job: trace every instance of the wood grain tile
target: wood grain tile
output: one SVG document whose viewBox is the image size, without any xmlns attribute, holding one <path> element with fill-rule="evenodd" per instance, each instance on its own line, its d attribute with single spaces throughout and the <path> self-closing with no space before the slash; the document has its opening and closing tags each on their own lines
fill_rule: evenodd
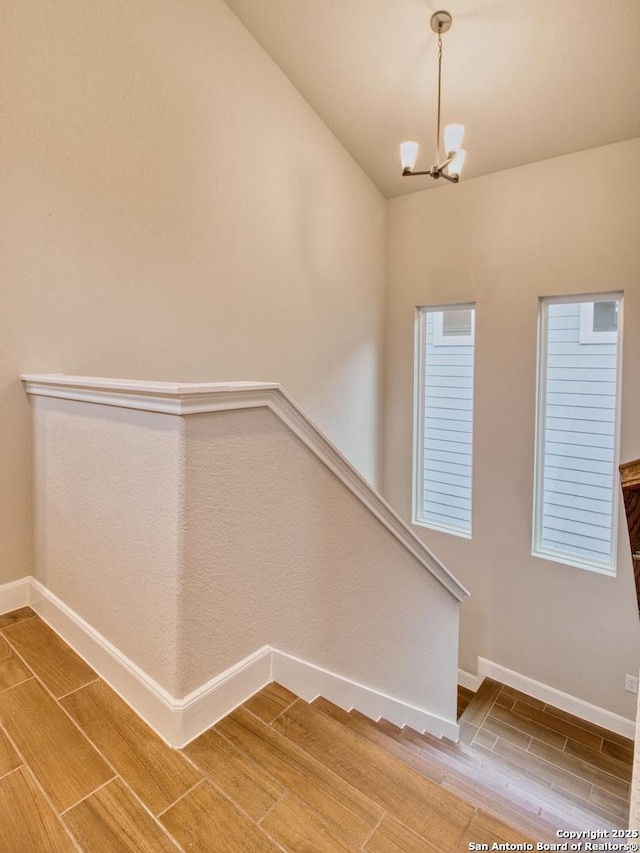
<svg viewBox="0 0 640 853">
<path fill-rule="evenodd" d="M 500 707 L 507 710 L 511 710 L 514 706 L 516 700 L 512 697 L 506 695 L 503 689 L 497 698 L 494 707 Z"/>
<path fill-rule="evenodd" d="M 485 678 L 466 709 L 459 720 L 460 724 L 465 723 L 477 728 L 481 726 L 485 718 L 491 709 L 502 690 L 501 684 L 489 678 Z"/>
<path fill-rule="evenodd" d="M 34 617 L 37 614 L 29 607 L 28 606 L 0 615 L 0 630 L 1 630 L 20 621 Z"/>
<path fill-rule="evenodd" d="M 288 795 L 274 807 L 260 824 L 261 828 L 276 842 L 289 851 L 305 851 L 305 853 L 326 853 L 330 851 L 338 853 L 347 853 L 359 849 L 346 843 L 341 833 L 314 811 L 293 795 Z"/>
<path fill-rule="evenodd" d="M 29 666 L 56 698 L 60 697 L 96 679 L 97 675 L 55 632 L 38 617 L 16 623 L 5 629 L 4 635 Z"/>
<path fill-rule="evenodd" d="M 357 846 L 363 844 L 383 816 L 383 809 L 349 785 L 295 744 L 243 708 L 238 708 L 214 727 L 283 785 L 330 821 L 346 841 Z"/>
<path fill-rule="evenodd" d="M 630 741 L 631 746 L 624 746 L 609 739 L 605 738 L 602 745 L 601 750 L 604 754 L 611 756 L 619 760 L 627 763 L 628 765 L 633 766 L 634 754 L 634 749 L 633 742 Z"/>
<path fill-rule="evenodd" d="M 0 633 L 0 692 L 32 677 L 33 673 L 25 666 Z"/>
<path fill-rule="evenodd" d="M 214 729 L 210 729 L 184 748 L 185 754 L 232 800 L 257 822 L 261 819 L 274 804 L 286 793 L 286 789 L 228 741 Z"/>
<path fill-rule="evenodd" d="M 172 749 L 164 743 L 136 713 L 102 681 L 97 681 L 63 698 L 60 703 L 76 721 L 82 730 L 148 808 L 155 814 L 160 813 L 192 787 L 202 778 L 178 751 Z"/>
<path fill-rule="evenodd" d="M 421 751 L 415 752 L 416 747 L 409 742 L 399 742 L 385 734 L 373 721 L 356 711 L 347 712 L 325 699 L 320 697 L 311 704 L 340 723 L 361 735 L 414 769 L 422 775 L 439 783 L 445 774 L 442 766 L 430 761 Z"/>
<path fill-rule="evenodd" d="M 77 850 L 58 818 L 41 792 L 34 783 L 25 767 L 21 767 L 0 779 L 0 850 L 10 853 L 64 853 Z"/>
<path fill-rule="evenodd" d="M 590 802 L 604 809 L 615 818 L 619 818 L 626 827 L 629 816 L 629 801 L 611 794 L 598 786 L 594 785 L 592 790 Z"/>
<path fill-rule="evenodd" d="M 559 786 L 553 785 L 553 791 L 561 794 L 564 799 L 575 804 L 571 813 L 579 818 L 577 828 L 596 828 L 611 829 L 626 826 L 626 820 L 622 821 L 612 812 L 601 806 L 591 799 L 586 803 L 583 799 L 576 796 L 571 792 L 564 790 Z M 568 821 L 562 821 L 567 824 L 567 828 L 571 828 Z M 545 804 L 543 812 L 547 812 L 548 808 Z M 628 805 L 627 807 L 627 818 L 628 816 Z"/>
<path fill-rule="evenodd" d="M 598 750 L 602 742 L 602 738 L 568 720 L 558 716 L 552 715 L 543 710 L 521 701 L 517 701 L 513 710 L 519 717 L 531 720 L 545 727 L 577 742 Z"/>
<path fill-rule="evenodd" d="M 580 796 L 587 801 L 591 790 L 591 785 L 575 776 L 575 775 L 547 762 L 528 752 L 524 752 L 499 738 L 490 755 L 491 761 L 496 757 L 507 760 L 507 766 L 518 767 L 518 772 L 538 783 L 550 787 L 555 783 Z"/>
<path fill-rule="evenodd" d="M 398 753 L 406 757 L 407 749 L 416 756 L 422 756 L 422 748 L 410 740 L 402 737 L 402 729 L 385 720 L 374 721 L 354 709 L 347 713 L 347 719 L 351 719 L 350 725 L 357 731 L 365 733 L 373 741 L 388 746 L 390 751 L 395 754 L 396 750 L 394 746 L 389 744 L 389 739 L 400 745 L 403 751 Z M 331 707 L 332 703 L 320 704 L 326 702 L 321 697 L 313 702 L 326 713 L 332 714 L 326 709 Z M 429 772 L 424 773 L 431 778 L 441 778 L 441 773 Z M 335 718 L 342 722 L 342 709 L 333 706 L 340 714 Z M 372 732 L 376 732 L 384 737 L 376 738 L 370 737 Z M 411 763 L 411 759 L 407 760 Z"/>
<path fill-rule="evenodd" d="M 383 718 L 377 720 L 376 724 L 379 730 L 391 737 L 396 737 L 402 734 L 402 728 L 398 726 Z M 353 713 L 357 714 L 360 713 L 354 710 Z"/>
<path fill-rule="evenodd" d="M 515 710 L 509 711 L 500 706 L 496 705 L 492 710 L 488 719 L 497 720 L 519 730 L 524 734 L 528 735 L 559 749 L 563 749 L 567 741 L 567 737 L 526 716 L 519 715 Z"/>
<path fill-rule="evenodd" d="M 297 696 L 276 682 L 272 682 L 245 702 L 244 707 L 268 723 L 272 722 L 274 718 L 296 700 Z"/>
<path fill-rule="evenodd" d="M 113 771 L 40 684 L 34 678 L 0 693 L 0 720 L 38 780 L 56 807 L 61 811 L 75 804 L 114 776 Z"/>
<path fill-rule="evenodd" d="M 480 728 L 464 721 L 464 714 L 459 723 L 459 739 L 462 744 L 470 744 L 475 738 Z"/>
<path fill-rule="evenodd" d="M 591 749 L 582 744 L 578 744 L 570 740 L 565 747 L 565 752 L 582 760 L 593 766 L 598 771 L 603 771 L 630 783 L 632 775 L 632 764 L 627 761 L 622 761 L 601 751 Z"/>
<path fill-rule="evenodd" d="M 473 817 L 465 831 L 458 848 L 461 851 L 469 851 L 471 842 L 488 844 L 490 848 L 493 843 L 526 844 L 536 840 L 525 836 L 496 818 L 479 809 Z"/>
<path fill-rule="evenodd" d="M 503 739 L 524 750 L 527 749 L 532 740 L 531 736 L 496 718 L 490 713 L 485 720 L 483 726 L 483 730 Z"/>
<path fill-rule="evenodd" d="M 548 824 L 540 819 L 541 802 L 532 791 L 518 789 L 514 791 L 508 784 L 503 788 L 493 786 L 486 776 L 473 778 L 446 776 L 444 783 L 445 787 L 476 807 L 484 810 L 488 813 L 499 815 L 503 822 L 518 828 L 521 833 L 525 833 L 541 841 L 553 842 L 557 840 L 556 829 L 557 825 Z"/>
<path fill-rule="evenodd" d="M 188 850 L 207 851 L 218 853 L 274 853 L 280 850 L 256 825 L 240 812 L 207 781 L 205 780 L 162 815 L 160 820 L 182 847 Z"/>
<path fill-rule="evenodd" d="M 547 705 L 544 710 L 552 717 L 563 720 L 590 734 L 595 738 L 607 739 L 613 742 L 629 748 L 633 748 L 633 741 L 615 732 L 610 731 L 588 721 L 579 718 L 569 713 L 551 706 Z M 587 746 L 592 744 L 582 740 Z"/>
<path fill-rule="evenodd" d="M 457 692 L 457 715 L 460 716 L 473 699 L 475 695 L 474 691 L 464 687 L 462 685 L 458 685 Z"/>
<path fill-rule="evenodd" d="M 433 846 L 423 839 L 392 818 L 386 815 L 363 849 L 369 853 L 441 853 L 438 848 Z"/>
<path fill-rule="evenodd" d="M 128 851 L 132 853 L 176 853 L 177 847 L 162 828 L 140 804 L 121 781 L 116 778 L 65 813 L 63 820 L 83 849 L 87 851 L 108 851 L 112 853 Z"/>
<path fill-rule="evenodd" d="M 566 751 L 561 751 L 547 745 L 534 740 L 529 749 L 530 753 L 563 770 L 573 774 L 581 780 L 597 785 L 602 788 L 617 796 L 628 797 L 630 790 L 629 783 L 607 773 L 584 760 L 573 756 Z"/>
<path fill-rule="evenodd" d="M 1 777 L 15 769 L 23 763 L 1 728 L 0 730 L 0 777 Z"/>
<path fill-rule="evenodd" d="M 273 722 L 274 727 L 303 748 L 351 785 L 378 804 L 407 827 L 444 851 L 454 848 L 474 809 L 430 780 L 420 775 L 397 759 L 304 702 L 298 701 Z"/>
<path fill-rule="evenodd" d="M 478 732 L 474 738 L 473 745 L 481 745 L 487 749 L 491 750 L 497 741 L 498 737 L 482 728 Z"/>
<path fill-rule="evenodd" d="M 513 699 L 524 703 L 540 710 L 544 710 L 546 706 L 544 702 L 528 695 L 516 689 L 506 685 L 502 685 L 501 697 Z"/>
</svg>

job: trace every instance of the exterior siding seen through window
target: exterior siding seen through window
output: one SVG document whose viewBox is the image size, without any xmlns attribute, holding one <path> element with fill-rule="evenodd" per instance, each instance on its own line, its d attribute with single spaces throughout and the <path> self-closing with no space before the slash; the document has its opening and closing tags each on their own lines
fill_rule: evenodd
<svg viewBox="0 0 640 853">
<path fill-rule="evenodd" d="M 467 537 L 471 536 L 472 449 L 474 361 L 474 307 L 469 304 L 443 307 L 418 309 L 416 364 L 416 424 L 415 481 L 413 519 L 415 523 Z"/>
</svg>

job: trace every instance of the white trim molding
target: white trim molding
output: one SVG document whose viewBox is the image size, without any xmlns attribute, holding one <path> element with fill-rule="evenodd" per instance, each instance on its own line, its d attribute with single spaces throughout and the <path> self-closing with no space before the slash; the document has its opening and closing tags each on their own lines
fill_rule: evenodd
<svg viewBox="0 0 640 853">
<path fill-rule="evenodd" d="M 420 732 L 427 731 L 437 737 L 446 737 L 456 742 L 459 737 L 459 727 L 456 723 L 387 695 L 274 648 L 272 652 L 272 671 L 273 679 L 305 700 L 311 702 L 320 695 L 347 711 L 355 709 L 374 720 L 385 719 L 400 727 L 407 725 Z"/>
<path fill-rule="evenodd" d="M 476 693 L 481 684 L 482 680 L 480 677 L 467 672 L 461 669 L 458 669 L 458 685 Z"/>
<path fill-rule="evenodd" d="M 187 384 L 74 376 L 63 374 L 29 374 L 21 376 L 28 395 L 58 398 L 80 402 L 136 409 L 179 416 L 251 408 L 268 408 L 302 441 L 392 534 L 433 577 L 459 602 L 470 595 L 465 588 L 430 551 L 403 520 L 348 461 L 307 416 L 279 384 L 259 382 L 194 383 Z"/>
<path fill-rule="evenodd" d="M 56 596 L 35 579 L 31 579 L 31 606 L 49 626 L 71 646 L 121 697 L 140 716 L 172 747 L 181 747 L 210 727 L 271 681 L 271 648 L 265 646 L 218 675 L 182 699 L 174 697 Z"/>
<path fill-rule="evenodd" d="M 489 677 L 564 711 L 589 722 L 633 740 L 635 736 L 635 722 L 619 715 L 530 678 L 489 660 L 478 657 L 478 677 L 481 682 L 485 677 Z"/>
<path fill-rule="evenodd" d="M 260 648 L 181 699 L 174 697 L 36 579 L 27 577 L 26 584 L 30 605 L 50 627 L 70 645 L 123 699 L 140 716 L 173 748 L 182 747 L 220 720 L 271 681 L 276 680 L 303 698 L 311 700 L 321 695 L 348 710 L 355 708 L 373 719 L 384 717 L 400 726 L 409 725 L 418 730 L 458 740 L 458 725 L 429 712 L 383 694 L 267 645 Z"/>
<path fill-rule="evenodd" d="M 15 581 L 6 583 L 0 586 L 0 615 L 22 608 L 29 604 L 29 594 L 31 578 L 28 576 Z"/>
</svg>

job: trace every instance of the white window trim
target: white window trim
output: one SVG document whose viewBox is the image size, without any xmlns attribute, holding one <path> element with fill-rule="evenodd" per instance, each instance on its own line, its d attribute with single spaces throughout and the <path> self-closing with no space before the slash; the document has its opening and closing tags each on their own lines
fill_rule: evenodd
<svg viewBox="0 0 640 853">
<path fill-rule="evenodd" d="M 538 349 L 536 383 L 536 408 L 532 543 L 532 556 L 613 577 L 617 575 L 618 526 L 620 490 L 616 488 L 615 478 L 620 462 L 621 398 L 624 299 L 622 290 L 607 293 L 552 297 L 540 297 L 538 320 Z M 612 475 L 612 547 L 609 561 L 583 560 L 575 555 L 541 546 L 543 513 L 543 482 L 546 412 L 546 394 L 541 393 L 546 383 L 548 350 L 545 344 L 547 336 L 548 312 L 545 305 L 587 302 L 618 300 L 617 358 L 616 363 L 616 428 L 614 436 Z M 593 310 L 591 316 L 591 330 L 593 322 Z M 594 333 L 611 335 L 615 333 Z"/>
<path fill-rule="evenodd" d="M 473 328 L 475 332 L 475 302 L 432 306 L 417 306 L 415 310 L 414 343 L 414 398 L 413 431 L 412 502 L 412 525 L 444 532 L 466 539 L 472 539 L 473 517 L 473 509 L 470 529 L 459 527 L 453 523 L 445 524 L 419 517 L 422 498 L 424 463 L 424 399 L 426 348 L 426 320 L 428 314 L 441 312 L 452 309 L 470 309 L 474 310 L 473 321 Z M 460 345 L 474 343 L 474 333 L 470 336 L 458 336 L 456 343 Z M 473 496 L 473 472 L 472 470 L 471 485 Z"/>
<path fill-rule="evenodd" d="M 452 305 L 438 309 L 434 309 L 433 327 L 434 339 L 434 346 L 465 346 L 474 344 L 474 339 L 475 313 L 472 314 L 471 323 L 471 333 L 468 335 L 445 335 L 443 325 L 443 313 L 448 310 L 467 310 L 476 306 L 472 304 L 470 305 Z"/>
<path fill-rule="evenodd" d="M 581 344 L 615 344 L 618 340 L 618 332 L 598 331 L 594 331 L 594 302 L 601 301 L 614 301 L 611 299 L 594 299 L 589 302 L 585 302 L 580 305 L 580 325 L 579 340 Z M 620 327 L 620 321 L 618 316 L 618 327 Z"/>
</svg>

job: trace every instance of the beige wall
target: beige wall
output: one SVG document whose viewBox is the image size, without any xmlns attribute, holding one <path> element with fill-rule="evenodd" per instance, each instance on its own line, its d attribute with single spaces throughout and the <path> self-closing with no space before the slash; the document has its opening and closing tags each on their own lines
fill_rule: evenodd
<svg viewBox="0 0 640 853">
<path fill-rule="evenodd" d="M 451 571 L 467 586 L 473 597 L 462 606 L 460 665 L 473 674 L 478 655 L 630 719 L 635 717 L 635 697 L 623 690 L 624 674 L 638 671 L 640 638 L 627 535 L 621 517 L 617 579 L 531 557 L 531 530 L 538 296 L 624 289 L 624 333 L 622 461 L 640 457 L 640 186 L 640 139 L 462 182 L 458 187 L 444 186 L 391 200 L 389 211 L 388 345 L 385 439 L 384 497 L 410 519 L 411 484 L 414 306 L 476 301 L 475 421 L 474 426 L 473 537 L 471 541 L 421 528 L 414 528 Z"/>
<path fill-rule="evenodd" d="M 32 398 L 34 429 L 34 516 L 34 576 L 50 591 L 157 682 L 171 692 L 180 679 L 176 653 L 178 631 L 176 603 L 180 596 L 184 502 L 184 419 L 177 416 L 41 397 Z"/>
<path fill-rule="evenodd" d="M 186 418 L 186 450 L 184 574 L 180 598 L 179 695 L 184 695 L 265 643 L 448 720 L 454 719 L 459 603 L 270 410 L 253 410 L 195 415 Z"/>
<path fill-rule="evenodd" d="M 36 493 L 36 579 L 175 699 L 184 699 L 221 673 L 267 645 L 450 723 L 455 723 L 459 602 L 448 590 L 310 448 L 274 412 L 262 407 L 180 416 L 69 400 L 34 397 Z"/>
<path fill-rule="evenodd" d="M 370 480 L 376 479 L 383 317 L 385 202 L 376 189 L 221 0 L 138 0 L 134 3 L 70 0 L 6 0 L 0 30 L 1 115 L 0 222 L 0 584 L 31 573 L 29 409 L 17 375 L 23 372 L 58 372 L 172 380 L 278 380 Z"/>
</svg>

